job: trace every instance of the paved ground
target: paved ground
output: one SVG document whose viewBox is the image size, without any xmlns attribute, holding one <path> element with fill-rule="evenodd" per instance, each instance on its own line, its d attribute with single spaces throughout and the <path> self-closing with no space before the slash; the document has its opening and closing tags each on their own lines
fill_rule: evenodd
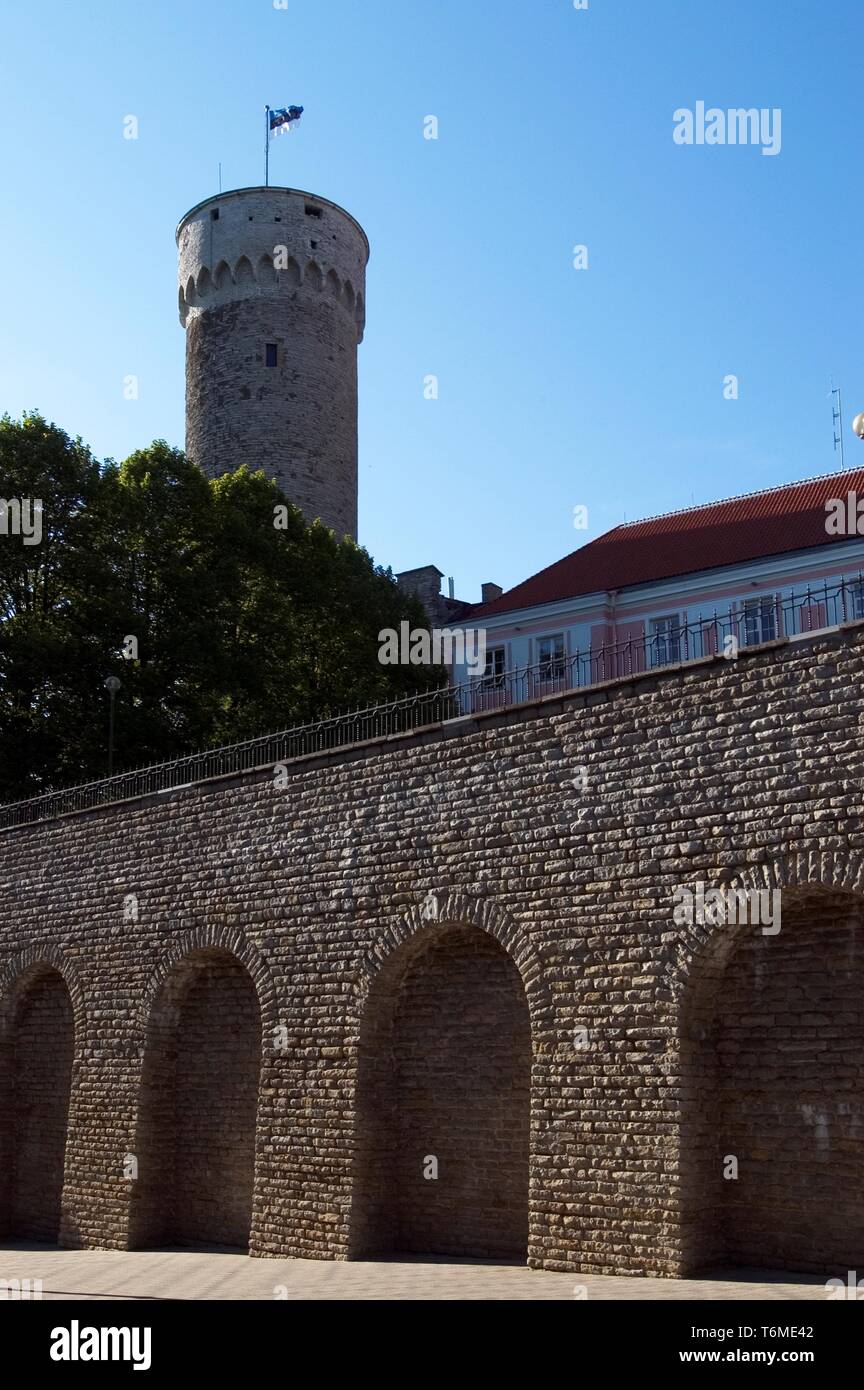
<svg viewBox="0 0 864 1390">
<path fill-rule="evenodd" d="M 141 1299 L 340 1300 L 572 1300 L 583 1286 L 590 1300 L 825 1300 L 825 1279 L 807 1276 L 741 1271 L 693 1281 L 581 1276 L 529 1270 L 525 1267 L 440 1259 L 387 1259 L 358 1262 L 253 1259 L 233 1252 L 191 1251 L 60 1251 L 53 1247 L 13 1243 L 0 1248 L 0 1279 L 42 1279 L 44 1299 L 107 1300 Z"/>
</svg>

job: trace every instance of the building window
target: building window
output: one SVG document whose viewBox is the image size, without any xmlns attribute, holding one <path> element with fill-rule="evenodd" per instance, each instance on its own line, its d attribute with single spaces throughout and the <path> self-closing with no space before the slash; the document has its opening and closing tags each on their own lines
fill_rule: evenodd
<svg viewBox="0 0 864 1390">
<path fill-rule="evenodd" d="M 565 643 L 563 634 L 556 634 L 538 640 L 538 659 L 539 675 L 541 680 L 549 680 L 563 676 L 566 668 Z"/>
<path fill-rule="evenodd" d="M 849 616 L 851 620 L 860 620 L 864 619 L 864 581 L 858 580 L 848 585 L 849 601 Z"/>
<path fill-rule="evenodd" d="M 322 215 L 322 211 L 321 208 L 306 204 L 305 207 L 305 215 L 320 219 Z"/>
<path fill-rule="evenodd" d="M 210 216 L 212 221 L 219 220 L 220 213 L 218 208 L 211 210 Z"/>
<path fill-rule="evenodd" d="M 267 368 L 275 368 L 278 364 L 278 350 L 276 344 L 268 343 L 265 350 L 265 362 Z"/>
<path fill-rule="evenodd" d="M 481 681 L 481 689 L 494 689 L 502 687 L 505 668 L 506 650 L 504 646 L 487 649 L 486 657 L 486 665 Z"/>
<path fill-rule="evenodd" d="M 677 613 L 653 619 L 651 625 L 651 664 L 655 666 L 663 666 L 678 663 L 681 658 L 681 630 L 680 617 Z"/>
<path fill-rule="evenodd" d="M 775 640 L 777 636 L 777 616 L 775 599 L 773 595 L 746 600 L 743 605 L 745 628 L 745 645 L 754 645 Z"/>
</svg>

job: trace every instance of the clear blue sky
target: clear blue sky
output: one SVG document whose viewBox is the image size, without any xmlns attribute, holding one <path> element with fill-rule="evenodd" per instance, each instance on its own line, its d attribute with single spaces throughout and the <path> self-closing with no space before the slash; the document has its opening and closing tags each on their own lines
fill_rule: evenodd
<svg viewBox="0 0 864 1390">
<path fill-rule="evenodd" d="M 864 458 L 847 424 L 864 403 L 861 305 L 862 0 L 591 0 L 586 12 L 566 0 L 286 0 L 145 0 L 43 1 L 6 8 L 2 64 L 3 290 L 0 410 L 40 409 L 103 456 L 119 459 L 158 436 L 183 445 L 183 333 L 177 321 L 174 227 L 187 208 L 216 191 L 219 160 L 225 189 L 263 182 L 263 105 L 304 104 L 301 130 L 273 143 L 270 181 L 314 191 L 347 207 L 371 237 L 367 337 L 360 350 L 360 536 L 378 561 L 398 569 L 435 562 L 470 600 L 486 578 L 509 586 L 620 521 L 832 470 L 830 376 L 845 390 L 847 466 Z M 710 106 L 782 108 L 782 153 L 768 158 L 757 148 L 676 146 L 672 112 L 702 100 Z M 573 531 L 572 508 L 589 506 L 590 530 Z M 425 374 L 439 375 L 440 400 L 423 400 Z M 589 269 L 572 269 L 574 244 L 589 246 Z M 123 116 L 139 117 L 140 139 L 122 139 Z M 740 377 L 740 399 L 723 400 L 723 377 Z M 422 139 L 423 117 L 439 117 L 439 141 Z M 139 376 L 140 400 L 123 400 L 125 375 Z"/>
</svg>

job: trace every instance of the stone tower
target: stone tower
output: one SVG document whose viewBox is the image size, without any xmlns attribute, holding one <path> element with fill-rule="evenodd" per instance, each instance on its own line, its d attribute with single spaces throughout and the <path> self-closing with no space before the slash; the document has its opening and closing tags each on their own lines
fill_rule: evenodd
<svg viewBox="0 0 864 1390">
<path fill-rule="evenodd" d="M 347 212 L 327 200 L 295 189 L 254 187 L 213 196 L 189 210 L 177 227 L 180 320 L 186 330 L 186 446 L 189 457 L 211 478 L 246 464 L 253 469 L 263 468 L 310 520 L 319 517 L 339 534 L 357 535 L 357 347 L 363 336 L 368 241 L 361 227 Z"/>
</svg>

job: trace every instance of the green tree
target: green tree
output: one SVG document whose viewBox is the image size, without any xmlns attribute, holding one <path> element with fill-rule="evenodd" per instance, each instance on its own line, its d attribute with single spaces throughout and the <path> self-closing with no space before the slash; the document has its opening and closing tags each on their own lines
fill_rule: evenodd
<svg viewBox="0 0 864 1390">
<path fill-rule="evenodd" d="M 116 708 L 116 769 L 139 766 L 393 698 L 438 683 L 444 676 L 440 669 L 382 666 L 378 660 L 378 632 L 407 619 L 413 627 L 427 623 L 421 605 L 398 590 L 391 572 L 375 566 L 368 552 L 317 524 L 309 526 L 269 479 L 243 468 L 212 481 L 161 440 L 120 464 L 98 464 L 84 445 L 35 414 L 0 422 L 0 497 L 42 497 L 42 546 L 25 547 L 21 537 L 0 536 L 0 798 L 8 800 L 105 774 L 108 703 L 103 681 L 111 673 L 122 681 Z"/>
<path fill-rule="evenodd" d="M 25 796 L 41 789 L 49 772 L 60 783 L 94 770 L 88 755 L 94 691 L 102 676 L 102 635 L 92 602 L 100 581 L 99 547 L 93 543 L 105 484 L 102 471 L 80 439 L 73 440 L 34 412 L 17 422 L 0 419 L 0 498 L 41 504 L 41 543 L 29 546 L 22 535 L 0 534 L 0 787 L 6 796 Z"/>
</svg>

